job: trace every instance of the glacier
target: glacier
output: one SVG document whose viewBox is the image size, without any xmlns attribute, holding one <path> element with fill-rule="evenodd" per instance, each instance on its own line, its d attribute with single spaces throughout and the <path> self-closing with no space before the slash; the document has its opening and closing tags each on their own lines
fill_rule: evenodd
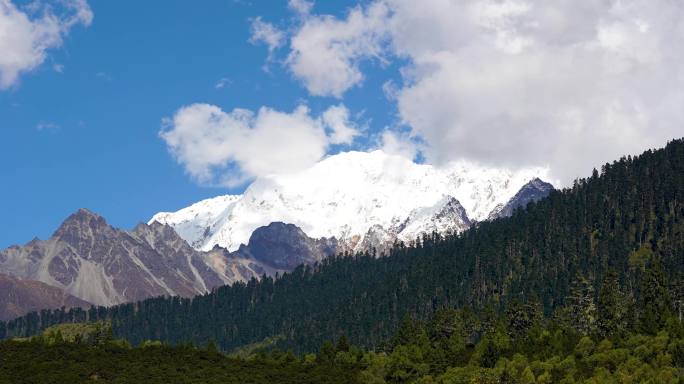
<svg viewBox="0 0 684 384">
<path fill-rule="evenodd" d="M 489 167 L 467 161 L 456 161 L 438 167 L 430 164 L 420 164 L 401 156 L 377 150 L 369 152 L 351 151 L 329 156 L 309 168 L 295 173 L 264 176 L 253 181 L 241 195 L 226 195 L 204 200 L 174 212 L 158 212 L 148 221 L 169 225 L 194 248 L 207 252 L 217 246 L 233 251 L 247 242 L 255 229 L 276 222 L 292 223 L 302 229 L 310 238 L 335 238 L 353 250 L 360 250 L 368 241 L 364 242 L 364 238 L 386 232 L 390 233 L 388 240 L 410 241 L 427 232 L 459 232 L 469 227 L 471 223 L 486 220 L 495 210 L 499 210 L 524 186 L 532 180 L 548 178 L 548 168 L 538 167 L 515 170 Z M 455 220 L 439 218 L 449 211 Z"/>
</svg>

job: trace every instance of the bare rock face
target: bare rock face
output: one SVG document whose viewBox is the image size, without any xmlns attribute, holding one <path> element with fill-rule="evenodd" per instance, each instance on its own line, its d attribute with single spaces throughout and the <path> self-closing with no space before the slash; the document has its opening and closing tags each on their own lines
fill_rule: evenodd
<svg viewBox="0 0 684 384">
<path fill-rule="evenodd" d="M 49 240 L 34 240 L 21 247 L 16 246 L 0 251 L 0 272 L 26 279 L 39 281 L 63 290 L 67 293 L 91 303 L 99 305 L 110 305 L 163 295 L 191 296 L 207 292 L 217 286 L 233 282 L 237 279 L 251 278 L 255 274 L 247 270 L 248 276 L 227 276 L 210 264 L 210 255 L 194 250 L 169 227 L 158 223 L 150 225 L 140 224 L 132 231 L 119 230 L 108 225 L 102 217 L 83 208 L 69 216 Z"/>
<path fill-rule="evenodd" d="M 187 297 L 208 292 L 219 286 L 289 271 L 301 264 L 313 264 L 335 253 L 337 244 L 335 240 L 309 238 L 297 227 L 291 224 L 275 223 L 256 229 L 248 244 L 233 252 L 217 247 L 207 252 L 195 250 L 169 226 L 157 222 L 137 225 L 131 232 L 111 227 L 101 216 L 81 208 L 66 219 L 49 240 L 35 239 L 23 246 L 13 246 L 0 252 L 0 272 L 24 280 L 38 281 L 86 302 L 98 305 L 111 305 L 165 295 L 177 295 Z"/>
<path fill-rule="evenodd" d="M 33 311 L 65 307 L 68 308 L 77 307 L 88 308 L 91 304 L 68 294 L 58 288 L 43 283 L 38 281 L 23 280 L 4 274 L 0 274 L 0 321 L 6 321 Z"/>
<path fill-rule="evenodd" d="M 264 265 L 279 270 L 292 270 L 301 264 L 314 264 L 329 256 L 334 255 L 337 249 L 337 241 L 333 239 L 313 239 L 309 237 L 297 226 L 280 222 L 274 222 L 268 225 L 258 228 L 253 232 L 247 245 L 242 245 L 235 253 L 248 258 L 252 258 Z"/>
<path fill-rule="evenodd" d="M 492 210 L 487 219 L 492 220 L 503 217 L 508 217 L 512 215 L 515 210 L 520 207 L 524 208 L 531 202 L 535 202 L 548 196 L 554 189 L 553 185 L 543 181 L 538 178 L 535 178 L 526 184 L 504 205 L 499 205 Z"/>
</svg>

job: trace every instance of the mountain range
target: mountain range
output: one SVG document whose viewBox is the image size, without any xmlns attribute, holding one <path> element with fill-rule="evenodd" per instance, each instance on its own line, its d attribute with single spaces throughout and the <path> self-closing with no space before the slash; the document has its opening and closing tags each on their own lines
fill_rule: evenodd
<svg viewBox="0 0 684 384">
<path fill-rule="evenodd" d="M 29 336 L 52 324 L 68 322 L 107 321 L 112 324 L 114 334 L 134 344 L 153 339 L 171 343 L 215 344 L 223 351 L 264 343 L 301 353 L 321 350 L 324 342 L 346 336 L 352 344 L 383 351 L 405 320 L 427 321 L 441 308 L 461 308 L 464 316 L 482 316 L 471 323 L 507 334 L 523 323 L 530 324 L 531 316 L 547 316 L 553 324 L 569 321 L 583 328 L 594 314 L 597 293 L 604 310 L 607 297 L 622 298 L 606 313 L 629 313 L 636 325 L 653 336 L 672 319 L 671 332 L 681 332 L 681 324 L 670 314 L 679 309 L 684 299 L 684 236 L 684 140 L 674 140 L 664 148 L 633 157 L 624 157 L 593 171 L 589 177 L 576 180 L 571 187 L 551 192 L 548 196 L 522 209 L 514 209 L 511 217 L 479 222 L 459 234 L 427 234 L 414 244 L 393 246 L 386 257 L 376 257 L 371 253 L 325 257 L 316 266 L 300 265 L 289 273 L 221 286 L 209 293 L 188 298 L 160 297 L 105 308 L 44 311 L 0 324 L 0 337 Z M 325 250 L 331 243 L 329 238 L 300 247 L 289 246 L 281 248 Z M 540 343 L 555 349 L 545 332 L 533 337 Z M 289 231 L 302 234 L 296 227 L 278 223 L 272 229 Z M 267 261 L 272 254 L 257 250 L 250 256 Z M 496 313 L 508 316 L 508 323 L 491 322 Z M 466 323 L 442 322 L 442 330 Z M 605 281 L 614 281 L 611 295 L 607 296 Z M 517 198 L 536 195 L 524 188 Z M 428 343 L 430 334 L 418 338 Z M 502 313 L 517 306 L 516 313 Z"/>
<path fill-rule="evenodd" d="M 440 169 L 427 165 L 414 163 L 404 158 L 377 151 L 371 153 L 349 152 L 333 156 L 300 173 L 267 177 L 256 180 L 241 196 L 228 195 L 202 201 L 174 213 L 157 213 L 147 224 L 141 223 L 131 230 L 113 228 L 100 216 L 83 208 L 68 217 L 48 240 L 35 239 L 22 246 L 13 246 L 0 251 L 0 273 L 33 282 L 42 282 L 64 296 L 80 300 L 79 305 L 112 305 L 159 296 L 176 296 L 189 297 L 209 292 L 216 287 L 292 270 L 302 264 L 312 265 L 338 253 L 368 251 L 386 252 L 397 242 L 411 242 L 423 235 L 433 233 L 459 233 L 479 222 L 509 215 L 517 208 L 546 196 L 554 188 L 535 176 L 545 173 L 541 169 L 516 172 L 488 169 L 465 163 L 454 163 Z M 54 293 L 44 290 L 45 307 L 55 307 Z M 18 309 L 4 312 L 13 315 L 24 313 Z M 15 303 L 17 308 L 38 308 Z"/>
<path fill-rule="evenodd" d="M 65 220 L 56 232 L 47 240 L 35 239 L 23 246 L 13 246 L 0 252 L 0 272 L 24 279 L 39 281 L 61 290 L 86 302 L 98 305 L 110 305 L 164 295 L 176 295 L 188 297 L 208 292 L 214 287 L 277 272 L 277 270 L 248 257 L 232 255 L 221 249 L 204 252 L 196 251 L 177 235 L 171 227 L 156 223 L 150 225 L 140 224 L 130 231 L 120 230 L 111 226 L 100 216 L 85 209 L 80 209 Z M 248 255 L 243 251 L 240 255 Z"/>
<path fill-rule="evenodd" d="M 232 251 L 245 244 L 255 229 L 275 221 L 294 224 L 311 238 L 335 238 L 342 250 L 361 251 L 378 242 L 413 241 L 421 235 L 435 231 L 440 233 L 464 231 L 474 222 L 482 221 L 501 212 L 509 214 L 515 207 L 545 196 L 552 187 L 538 179 L 546 177 L 546 170 L 542 168 L 526 169 L 518 171 L 490 168 L 463 161 L 450 163 L 440 167 L 416 163 L 404 157 L 377 150 L 372 152 L 346 152 L 326 158 L 312 167 L 296 173 L 262 177 L 253 182 L 242 195 L 227 195 L 201 201 L 173 213 L 163 212 L 153 216 L 148 223 L 158 222 L 169 225 L 194 248 L 207 251 L 217 245 Z"/>
</svg>

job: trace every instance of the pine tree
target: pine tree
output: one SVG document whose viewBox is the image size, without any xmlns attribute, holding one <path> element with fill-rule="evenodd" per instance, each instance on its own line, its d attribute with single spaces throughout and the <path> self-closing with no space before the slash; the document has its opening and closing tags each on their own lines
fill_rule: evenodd
<svg viewBox="0 0 684 384">
<path fill-rule="evenodd" d="M 667 320 L 671 315 L 671 300 L 662 266 L 657 259 L 653 259 L 647 264 L 646 269 L 642 277 L 641 287 L 640 314 L 638 321 L 638 328 L 640 332 L 648 334 L 654 334 L 664 326 Z"/>
<path fill-rule="evenodd" d="M 349 342 L 347 338 L 343 333 L 339 338 L 335 348 L 336 352 L 347 352 L 350 350 L 350 346 Z"/>
<path fill-rule="evenodd" d="M 581 335 L 588 335 L 594 332 L 596 322 L 596 307 L 594 301 L 594 289 L 591 283 L 583 276 L 578 274 L 571 287 L 570 294 L 566 299 L 567 305 L 573 326 Z"/>
<path fill-rule="evenodd" d="M 317 355 L 316 359 L 318 363 L 329 363 L 333 362 L 336 354 L 335 349 L 332 342 L 326 340 L 321 347 Z"/>
<path fill-rule="evenodd" d="M 627 300 L 626 296 L 622 291 L 617 273 L 613 269 L 607 273 L 604 279 L 599 293 L 597 309 L 597 319 L 596 324 L 599 338 L 619 337 L 626 331 L 627 325 Z"/>
</svg>

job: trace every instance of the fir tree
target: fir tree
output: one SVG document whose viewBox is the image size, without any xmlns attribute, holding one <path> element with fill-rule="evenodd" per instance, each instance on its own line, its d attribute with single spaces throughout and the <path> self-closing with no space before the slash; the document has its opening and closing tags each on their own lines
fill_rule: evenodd
<svg viewBox="0 0 684 384">
<path fill-rule="evenodd" d="M 565 299 L 569 310 L 569 314 L 574 328 L 582 335 L 589 335 L 594 331 L 596 323 L 596 307 L 594 301 L 594 289 L 591 283 L 583 276 L 578 274 L 572 284 L 569 296 Z"/>
<path fill-rule="evenodd" d="M 601 287 L 598 298 L 596 327 L 599 337 L 604 338 L 623 335 L 626 330 L 627 326 L 627 313 L 628 307 L 626 295 L 622 292 L 617 274 L 613 269 L 606 274 Z"/>
<path fill-rule="evenodd" d="M 671 315 L 671 300 L 662 266 L 657 259 L 653 259 L 648 263 L 642 279 L 641 287 L 640 314 L 638 321 L 638 325 L 639 331 L 648 334 L 655 334 L 659 329 L 663 328 L 667 320 Z"/>
</svg>

